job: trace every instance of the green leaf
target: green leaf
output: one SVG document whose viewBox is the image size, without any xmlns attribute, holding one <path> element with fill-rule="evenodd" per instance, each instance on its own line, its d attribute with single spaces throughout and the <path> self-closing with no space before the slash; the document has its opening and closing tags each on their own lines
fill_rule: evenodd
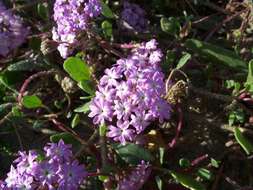
<svg viewBox="0 0 253 190">
<path fill-rule="evenodd" d="M 27 60 L 22 60 L 12 64 L 7 67 L 6 70 L 11 71 L 37 71 L 41 69 L 41 68 L 45 68 L 45 64 L 42 62 L 40 62 L 35 60 L 29 59 L 25 59 Z"/>
<path fill-rule="evenodd" d="M 198 172 L 198 174 L 201 178 L 205 180 L 209 180 L 209 181 L 213 179 L 213 174 L 211 173 L 212 172 L 204 168 L 199 168 L 197 174 Z"/>
<path fill-rule="evenodd" d="M 180 24 L 178 20 L 174 17 L 170 17 L 168 18 L 162 17 L 160 21 L 160 23 L 162 31 L 163 31 L 169 34 L 175 36 L 176 34 L 177 36 L 180 30 Z"/>
<path fill-rule="evenodd" d="M 253 83 L 253 60 L 251 60 L 248 65 L 248 74 L 246 84 L 252 85 Z"/>
<path fill-rule="evenodd" d="M 106 37 L 110 37 L 108 38 L 112 37 L 113 29 L 112 28 L 112 24 L 108 21 L 106 20 L 102 22 L 101 26 L 103 30 L 103 32 L 105 36 Z"/>
<path fill-rule="evenodd" d="M 25 108 L 32 109 L 42 107 L 43 104 L 42 103 L 41 99 L 38 97 L 34 95 L 30 96 L 24 96 L 22 100 L 22 103 Z"/>
<path fill-rule="evenodd" d="M 251 142 L 244 136 L 238 127 L 237 126 L 234 130 L 234 135 L 236 140 L 240 145 L 246 153 L 248 155 L 253 152 L 253 146 Z"/>
<path fill-rule="evenodd" d="M 197 182 L 194 178 L 190 176 L 185 174 L 181 174 L 176 172 L 171 172 L 172 177 L 185 187 L 190 189 L 191 190 L 204 190 L 206 189 L 201 183 Z"/>
<path fill-rule="evenodd" d="M 179 165 L 184 168 L 188 168 L 191 164 L 189 160 L 184 158 L 181 158 L 179 161 Z"/>
<path fill-rule="evenodd" d="M 187 53 L 185 53 L 180 59 L 176 67 L 176 69 L 179 69 L 183 67 L 191 58 L 191 54 Z"/>
<path fill-rule="evenodd" d="M 235 87 L 235 83 L 237 83 L 233 80 L 226 80 L 225 82 L 225 86 L 227 89 L 231 89 L 231 88 Z"/>
<path fill-rule="evenodd" d="M 43 121 L 37 120 L 33 123 L 32 128 L 36 129 L 43 128 L 45 126 L 45 122 Z"/>
<path fill-rule="evenodd" d="M 196 53 L 197 53 L 203 58 L 214 63 L 220 63 L 224 65 L 228 66 L 234 69 L 240 69 L 240 71 L 246 71 L 246 63 L 236 54 L 232 51 L 225 49 L 219 46 L 214 45 L 209 43 L 200 41 L 195 39 L 188 39 L 185 44 L 186 47 Z"/>
<path fill-rule="evenodd" d="M 113 19 L 115 18 L 114 14 L 108 5 L 106 3 L 105 4 L 103 0 L 101 0 L 102 11 L 102 15 L 108 18 Z"/>
<path fill-rule="evenodd" d="M 173 51 L 169 50 L 167 50 L 165 59 L 164 63 L 163 61 L 161 66 L 164 73 L 168 75 L 170 68 L 174 61 L 176 57 L 176 55 Z"/>
<path fill-rule="evenodd" d="M 80 118 L 79 114 L 75 114 L 73 120 L 72 118 L 71 127 L 74 128 L 80 123 Z"/>
<path fill-rule="evenodd" d="M 229 126 L 231 126 L 235 123 L 236 119 L 236 116 L 234 112 L 233 112 L 229 114 L 228 123 L 229 121 Z"/>
<path fill-rule="evenodd" d="M 91 75 L 89 66 L 82 60 L 80 58 L 74 57 L 70 57 L 65 61 L 63 66 L 65 71 L 75 80 L 78 82 L 80 82 L 84 80 L 90 80 L 90 77 Z"/>
<path fill-rule="evenodd" d="M 95 85 L 89 80 L 84 80 L 78 83 L 79 88 L 83 89 L 82 90 L 90 95 L 94 96 L 95 94 Z"/>
<path fill-rule="evenodd" d="M 112 145 L 115 150 L 122 159 L 126 162 L 130 164 L 136 164 L 140 163 L 141 160 L 150 161 L 151 161 L 154 159 L 150 152 L 146 149 L 138 145 L 131 143 L 129 143 L 125 145 L 119 144 L 114 144 Z"/>
<path fill-rule="evenodd" d="M 39 3 L 37 6 L 37 10 L 38 14 L 42 19 L 47 20 L 49 16 L 48 4 L 46 3 Z"/>
<path fill-rule="evenodd" d="M 107 131 L 107 126 L 104 124 L 103 124 L 99 126 L 99 135 L 101 136 L 105 136 Z"/>
<path fill-rule="evenodd" d="M 50 136 L 50 141 L 54 143 L 58 143 L 61 139 L 67 144 L 71 144 L 78 145 L 80 144 L 70 133 L 64 132 L 62 133 L 61 133 L 53 135 Z"/>
<path fill-rule="evenodd" d="M 164 161 L 165 148 L 163 147 L 159 147 L 159 159 L 160 157 L 159 161 L 160 159 L 160 164 L 162 165 Z"/>
<path fill-rule="evenodd" d="M 105 182 L 110 179 L 109 178 L 108 176 L 100 175 L 99 174 L 98 178 L 100 181 Z"/>
<path fill-rule="evenodd" d="M 219 161 L 215 160 L 216 159 L 211 158 L 211 165 L 216 168 L 219 168 Z"/>
<path fill-rule="evenodd" d="M 12 108 L 12 112 L 13 116 L 18 117 L 22 117 L 23 115 L 22 111 L 21 111 L 20 107 L 16 106 L 15 106 L 13 107 Z"/>
<path fill-rule="evenodd" d="M 5 72 L 0 74 L 0 84 L 1 84 L 6 88 L 10 90 L 16 94 L 16 95 L 20 93 L 17 90 L 11 86 L 15 84 L 18 82 L 20 82 L 21 79 L 22 81 L 21 73 L 19 72 L 11 72 L 7 71 Z"/>
<path fill-rule="evenodd" d="M 88 102 L 83 105 L 75 109 L 74 112 L 81 113 L 87 114 L 85 113 L 89 112 L 90 108 L 89 107 L 91 102 Z"/>
<path fill-rule="evenodd" d="M 155 177 L 156 183 L 157 185 L 159 190 L 160 190 L 164 189 L 161 187 L 163 187 L 163 183 L 161 178 L 158 176 Z"/>
</svg>

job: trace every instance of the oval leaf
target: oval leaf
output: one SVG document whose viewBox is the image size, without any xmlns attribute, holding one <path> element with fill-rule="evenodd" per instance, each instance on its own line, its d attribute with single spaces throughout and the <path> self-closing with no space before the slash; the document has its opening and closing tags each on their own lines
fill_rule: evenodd
<svg viewBox="0 0 253 190">
<path fill-rule="evenodd" d="M 108 18 L 113 19 L 114 17 L 114 15 L 112 11 L 109 6 L 105 3 L 104 4 L 103 0 L 101 0 L 102 10 L 102 15 Z"/>
<path fill-rule="evenodd" d="M 90 95 L 93 95 L 91 96 L 95 95 L 95 86 L 91 81 L 87 80 L 84 80 L 78 83 L 79 88 L 83 89 L 82 90 Z"/>
<path fill-rule="evenodd" d="M 144 148 L 132 143 L 130 143 L 125 145 L 118 144 L 114 144 L 113 147 L 118 154 L 122 159 L 128 163 L 132 164 L 136 164 L 140 163 L 141 160 L 150 161 L 154 160 L 150 152 L 146 149 L 144 149 Z"/>
<path fill-rule="evenodd" d="M 201 183 L 197 182 L 194 178 L 190 176 L 185 174 L 181 174 L 176 172 L 171 172 L 172 177 L 178 181 L 179 183 L 188 188 L 191 190 L 205 190 L 205 188 Z"/>
<path fill-rule="evenodd" d="M 191 58 L 191 54 L 187 53 L 185 53 L 180 59 L 177 65 L 176 69 L 179 69 L 183 67 Z"/>
<path fill-rule="evenodd" d="M 179 33 L 180 29 L 180 24 L 178 20 L 177 19 L 173 17 L 167 18 L 163 17 L 162 19 L 161 17 L 160 23 L 162 31 L 163 31 L 169 34 L 173 35 L 177 35 Z"/>
<path fill-rule="evenodd" d="M 68 73 L 72 78 L 78 82 L 82 81 L 83 80 L 90 80 L 90 75 L 91 75 L 89 66 L 82 60 L 80 58 L 74 57 L 70 57 L 64 62 L 64 66 L 63 66 L 65 71 L 68 72 Z"/>
<path fill-rule="evenodd" d="M 113 29 L 112 28 L 112 24 L 108 21 L 104 21 L 101 26 L 103 30 L 103 32 L 105 36 L 105 37 L 109 37 L 109 39 L 112 35 Z"/>
<path fill-rule="evenodd" d="M 253 146 L 249 140 L 244 136 L 243 135 L 239 128 L 237 126 L 234 130 L 234 135 L 236 139 L 236 140 L 244 150 L 246 153 L 248 155 L 253 152 Z"/>
<path fill-rule="evenodd" d="M 40 107 L 43 105 L 41 99 L 38 97 L 34 95 L 30 96 L 24 96 L 22 100 L 22 103 L 25 108 L 32 109 Z"/>
<path fill-rule="evenodd" d="M 81 113 L 87 114 L 86 113 L 91 109 L 89 107 L 91 102 L 88 102 L 83 105 L 75 109 L 74 112 Z"/>
</svg>

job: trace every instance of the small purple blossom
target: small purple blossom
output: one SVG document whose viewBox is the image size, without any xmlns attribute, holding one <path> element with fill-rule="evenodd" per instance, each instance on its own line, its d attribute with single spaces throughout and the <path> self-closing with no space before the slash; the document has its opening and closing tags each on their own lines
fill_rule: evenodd
<svg viewBox="0 0 253 190">
<path fill-rule="evenodd" d="M 111 121 L 112 119 L 112 109 L 110 103 L 106 101 L 101 98 L 97 99 L 98 98 L 94 98 L 90 106 L 91 113 L 90 111 L 89 117 L 94 117 L 93 121 L 95 125 L 96 124 L 101 124 L 105 123 L 106 120 Z"/>
<path fill-rule="evenodd" d="M 61 140 L 57 143 L 48 143 L 44 148 L 45 154 L 49 159 L 50 157 L 50 161 L 54 161 L 59 162 L 69 161 L 73 156 L 71 149 L 71 145 L 66 145 L 63 140 Z"/>
<path fill-rule="evenodd" d="M 126 144 L 127 141 L 132 141 L 135 133 L 135 131 L 128 126 L 130 125 L 129 121 L 123 121 L 119 120 L 117 123 L 117 127 L 115 127 L 111 125 L 109 127 L 109 131 L 107 135 L 107 136 L 112 138 L 116 141 L 120 141 L 123 145 Z"/>
<path fill-rule="evenodd" d="M 80 165 L 76 160 L 70 163 L 65 163 L 61 165 L 60 165 L 58 173 L 59 177 L 58 184 L 59 182 L 59 186 L 58 189 L 61 190 L 67 190 L 65 189 L 73 190 L 78 189 L 82 181 L 87 175 L 84 166 Z"/>
</svg>

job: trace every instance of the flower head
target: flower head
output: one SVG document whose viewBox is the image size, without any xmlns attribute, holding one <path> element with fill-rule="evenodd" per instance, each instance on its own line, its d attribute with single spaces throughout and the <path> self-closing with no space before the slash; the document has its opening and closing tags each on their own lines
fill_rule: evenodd
<svg viewBox="0 0 253 190">
<path fill-rule="evenodd" d="M 147 180 L 151 173 L 151 168 L 149 163 L 145 163 L 145 161 L 142 161 L 141 164 L 140 164 L 134 169 L 132 171 L 129 175 L 122 179 L 118 184 L 118 190 L 140 190 L 144 184 Z"/>
<path fill-rule="evenodd" d="M 13 14 L 11 10 L 5 8 L 3 4 L 0 2 L 0 51 L 0 57 L 3 56 L 3 57 L 7 56 L 10 52 L 18 47 L 22 44 L 23 44 L 29 33 L 29 29 L 23 26 L 23 24 L 22 19 L 18 16 Z"/>
<path fill-rule="evenodd" d="M 93 117 L 93 123 L 99 125 L 107 123 L 109 125 L 109 129 L 107 136 L 111 138 L 115 141 L 120 141 L 123 145 L 128 141 L 133 141 L 136 135 L 142 133 L 151 122 L 157 119 L 161 122 L 165 119 L 169 119 L 171 110 L 170 105 L 161 97 L 166 94 L 165 87 L 164 76 L 159 65 L 162 56 L 161 51 L 157 48 L 157 44 L 156 40 L 152 40 L 142 44 L 137 48 L 133 50 L 132 54 L 125 58 L 119 59 L 113 67 L 105 70 L 105 75 L 100 80 L 98 89 L 95 97 L 90 105 L 90 112 L 89 117 Z"/>
<path fill-rule="evenodd" d="M 71 146 L 66 144 L 61 140 L 57 143 L 48 143 L 44 148 L 44 156 L 42 154 L 40 159 L 38 159 L 38 154 L 34 151 L 29 151 L 28 154 L 25 152 L 19 152 L 19 157 L 12 163 L 14 163 L 11 167 L 4 182 L 0 181 L 0 186 L 1 190 L 30 190 L 37 189 L 41 187 L 51 190 L 58 189 L 66 189 L 77 190 L 84 179 L 87 175 L 87 173 L 84 166 L 80 165 L 73 155 L 71 150 Z"/>
<path fill-rule="evenodd" d="M 146 17 L 146 13 L 145 12 L 139 5 L 125 1 L 123 6 L 123 10 L 121 14 L 121 19 L 131 26 L 134 29 L 138 32 L 144 32 L 147 30 L 148 20 L 144 17 Z"/>
<path fill-rule="evenodd" d="M 101 12 L 102 8 L 99 0 L 56 0 L 54 6 L 54 20 L 57 26 L 53 28 L 52 32 L 53 36 L 53 40 L 59 42 L 58 50 L 63 58 L 66 58 L 70 54 L 71 54 L 75 47 L 79 45 L 78 42 L 78 36 L 89 27 L 89 23 L 91 19 L 97 17 Z"/>
</svg>

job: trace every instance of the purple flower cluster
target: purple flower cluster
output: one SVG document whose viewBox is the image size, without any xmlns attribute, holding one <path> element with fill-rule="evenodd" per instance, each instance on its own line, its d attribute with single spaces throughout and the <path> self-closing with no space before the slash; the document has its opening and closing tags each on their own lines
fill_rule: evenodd
<svg viewBox="0 0 253 190">
<path fill-rule="evenodd" d="M 152 170 L 150 166 L 150 164 L 146 163 L 143 160 L 129 175 L 119 182 L 117 190 L 137 190 L 141 189 L 144 184 L 147 180 L 150 175 Z"/>
<path fill-rule="evenodd" d="M 164 76 L 159 65 L 162 57 L 161 50 L 157 48 L 157 43 L 155 39 L 148 42 L 141 44 L 140 47 L 136 48 L 129 57 L 123 59 L 119 59 L 115 65 L 110 69 L 105 69 L 105 75 L 100 80 L 96 94 L 90 105 L 90 112 L 89 117 L 93 117 L 93 124 L 109 124 L 109 131 L 106 135 L 116 141 L 120 141 L 123 145 L 128 141 L 133 141 L 137 134 L 139 134 L 144 131 L 147 126 L 153 121 L 157 119 L 161 122 L 165 119 L 169 119 L 170 115 L 171 107 L 162 97 L 165 93 L 165 89 Z"/>
<path fill-rule="evenodd" d="M 24 152 L 19 152 L 19 157 L 14 161 L 14 165 L 12 165 L 5 181 L 0 183 L 1 189 L 6 190 L 17 190 L 24 189 L 31 190 L 41 188 L 41 189 L 76 190 L 80 185 L 84 179 L 87 175 L 84 166 L 80 165 L 73 155 L 71 150 L 71 146 L 65 144 L 61 139 L 58 143 L 50 143 L 44 147 L 44 154 L 43 156 L 34 151 Z"/>
<path fill-rule="evenodd" d="M 138 32 L 145 32 L 147 29 L 148 24 L 148 20 L 145 18 L 146 14 L 146 13 L 139 5 L 132 3 L 130 3 L 126 1 L 127 2 L 124 2 L 123 8 L 124 8 L 121 14 L 121 19 L 131 26 L 132 27 Z"/>
<path fill-rule="evenodd" d="M 6 9 L 6 8 L 0 1 L 0 57 L 3 56 L 3 57 L 7 56 L 10 52 L 20 46 L 24 42 L 26 38 L 29 33 L 29 29 L 24 27 L 22 21 L 22 19 L 16 15 L 13 14 L 11 10 Z"/>
<path fill-rule="evenodd" d="M 77 45 L 78 41 L 77 37 L 81 34 L 82 31 L 87 29 L 89 21 L 93 18 L 98 16 L 101 12 L 102 8 L 99 0 L 56 0 L 54 7 L 54 19 L 58 27 L 53 28 L 53 40 L 59 42 L 58 50 L 63 58 L 66 58 L 70 54 L 71 54 L 75 46 Z"/>
</svg>

